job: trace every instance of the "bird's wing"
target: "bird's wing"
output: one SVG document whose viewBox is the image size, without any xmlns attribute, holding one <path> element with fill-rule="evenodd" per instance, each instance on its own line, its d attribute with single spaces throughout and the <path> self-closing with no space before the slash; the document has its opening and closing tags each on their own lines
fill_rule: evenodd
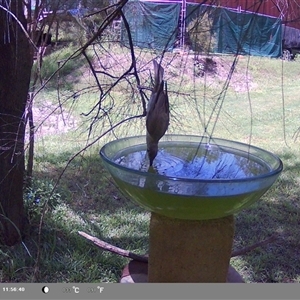
<svg viewBox="0 0 300 300">
<path fill-rule="evenodd" d="M 154 140 L 159 140 L 163 136 L 167 129 L 169 124 L 169 104 L 168 97 L 163 90 L 164 83 L 162 80 L 158 93 L 153 94 L 152 101 L 147 114 L 146 122 L 146 126 L 147 130 Z"/>
<path fill-rule="evenodd" d="M 169 123 L 169 102 L 167 92 L 167 88 L 163 79 L 164 69 L 153 59 L 154 69 L 154 80 L 155 80 L 152 94 L 149 101 L 147 109 L 146 126 L 148 132 L 153 140 L 158 142 L 158 141 L 165 133 L 168 127 Z M 163 88 L 166 87 L 166 89 Z"/>
<path fill-rule="evenodd" d="M 159 64 L 158 64 L 156 60 L 153 60 L 154 70 L 154 90 L 159 88 L 159 84 L 163 81 L 164 72 L 164 68 Z"/>
<path fill-rule="evenodd" d="M 169 105 L 168 92 L 167 87 L 167 83 L 168 82 L 164 81 L 165 85 L 165 91 L 164 89 L 166 98 L 165 103 L 165 110 L 169 115 L 170 110 Z"/>
<path fill-rule="evenodd" d="M 164 101 L 162 101 L 162 97 L 165 97 L 163 90 L 164 85 L 164 81 L 162 81 L 158 86 L 158 90 L 153 92 L 149 101 L 148 106 L 147 112 L 147 116 L 152 115 L 156 112 L 157 113 L 161 110 L 162 106 L 162 105 Z"/>
</svg>

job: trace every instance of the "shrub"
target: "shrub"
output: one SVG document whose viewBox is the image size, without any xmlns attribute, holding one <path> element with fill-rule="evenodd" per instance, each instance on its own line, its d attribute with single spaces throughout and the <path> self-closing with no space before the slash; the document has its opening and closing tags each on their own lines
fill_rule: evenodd
<svg viewBox="0 0 300 300">
<path fill-rule="evenodd" d="M 188 24 L 187 29 L 192 49 L 197 52 L 208 53 L 212 51 L 216 44 L 216 39 L 213 33 L 212 26 L 212 21 L 208 14 L 209 13 L 204 13 L 204 14 L 193 20 Z"/>
<path fill-rule="evenodd" d="M 44 180 L 34 180 L 31 187 L 26 190 L 24 194 L 24 205 L 28 220 L 31 225 L 38 223 L 43 212 L 45 205 L 47 209 L 52 209 L 56 207 L 61 201 L 61 194 L 54 190 L 54 185 L 50 181 Z"/>
</svg>

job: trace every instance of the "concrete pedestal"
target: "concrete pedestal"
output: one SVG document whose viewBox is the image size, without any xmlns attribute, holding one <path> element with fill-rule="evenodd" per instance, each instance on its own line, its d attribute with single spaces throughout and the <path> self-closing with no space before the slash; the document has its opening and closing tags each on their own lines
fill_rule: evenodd
<svg viewBox="0 0 300 300">
<path fill-rule="evenodd" d="M 173 219 L 152 213 L 150 224 L 148 274 L 148 282 L 165 283 L 178 282 L 219 283 L 226 282 L 231 254 L 234 234 L 234 216 L 211 220 L 196 221 Z"/>
</svg>

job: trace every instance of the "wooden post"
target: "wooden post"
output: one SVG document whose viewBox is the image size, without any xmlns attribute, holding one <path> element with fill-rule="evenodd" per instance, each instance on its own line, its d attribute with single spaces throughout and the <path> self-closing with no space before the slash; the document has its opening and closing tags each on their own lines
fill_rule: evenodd
<svg viewBox="0 0 300 300">
<path fill-rule="evenodd" d="M 174 219 L 151 213 L 148 267 L 148 282 L 191 282 L 200 282 L 207 283 L 226 282 L 231 254 L 234 234 L 234 217 L 232 216 L 218 219 L 197 221 Z"/>
</svg>

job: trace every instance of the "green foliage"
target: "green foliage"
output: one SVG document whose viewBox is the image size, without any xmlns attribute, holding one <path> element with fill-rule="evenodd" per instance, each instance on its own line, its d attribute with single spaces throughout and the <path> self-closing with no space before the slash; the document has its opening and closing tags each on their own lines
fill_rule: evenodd
<svg viewBox="0 0 300 300">
<path fill-rule="evenodd" d="M 59 28 L 59 36 L 58 34 L 59 40 L 59 44 L 62 44 L 66 46 L 76 47 L 81 46 L 87 41 L 86 32 L 86 31 L 83 25 L 82 27 L 82 22 L 77 18 L 76 20 L 74 17 L 72 21 L 65 21 L 60 23 Z"/>
<path fill-rule="evenodd" d="M 110 13 L 111 9 L 105 10 L 105 8 L 110 5 L 110 0 L 98 1 L 88 0 L 82 1 L 72 1 L 64 2 L 64 7 L 67 7 L 69 9 L 79 9 L 81 13 L 73 15 L 73 17 L 68 21 L 62 21 L 59 26 L 59 41 L 67 41 L 73 45 L 81 46 L 89 40 L 97 32 L 99 27 L 103 22 L 107 16 L 108 13 Z M 97 13 L 94 12 L 97 11 Z"/>
<path fill-rule="evenodd" d="M 300 60 L 300 53 L 296 53 L 293 60 L 296 62 L 299 62 Z"/>
<path fill-rule="evenodd" d="M 82 0 L 82 4 L 84 7 L 91 8 L 100 8 L 98 9 L 105 7 L 109 5 L 111 1 L 109 0 L 101 0 L 103 1 L 95 0 Z"/>
<path fill-rule="evenodd" d="M 78 159 L 67 172 L 59 187 L 59 192 L 53 192 L 53 182 L 43 177 L 40 172 L 36 174 L 36 178 L 33 182 L 32 188 L 28 189 L 25 194 L 26 211 L 30 220 L 30 235 L 26 236 L 21 244 L 12 248 L 0 245 L 0 282 L 34 282 L 38 281 L 47 282 L 118 282 L 122 269 L 129 260 L 122 257 L 102 251 L 77 234 L 78 230 L 86 232 L 122 248 L 141 253 L 147 252 L 149 214 L 138 208 L 131 202 L 126 200 L 108 179 L 108 175 L 99 162 L 99 156 L 98 152 L 86 157 L 81 163 Z M 47 206 L 40 243 L 38 241 L 39 219 L 45 202 Z M 40 259 L 38 266 L 40 277 L 35 277 L 34 273 L 38 251 L 40 251 Z M 71 191 L 66 197 L 61 197 L 64 193 L 61 189 L 62 184 Z M 54 176 L 49 171 L 46 178 Z"/>
<path fill-rule="evenodd" d="M 49 9 L 50 10 L 54 8 L 61 9 L 73 9 L 78 7 L 80 2 L 83 7 L 91 9 L 95 8 L 100 9 L 109 5 L 110 1 L 111 0 L 100 0 L 102 1 L 96 0 L 51 0 L 48 5 Z"/>
<path fill-rule="evenodd" d="M 24 205 L 27 217 L 30 224 L 31 225 L 39 223 L 42 214 L 44 210 L 53 210 L 61 201 L 61 195 L 56 191 L 52 182 L 48 180 L 42 179 L 37 179 L 32 181 L 32 186 L 26 189 L 24 193 Z"/>
<path fill-rule="evenodd" d="M 208 53 L 212 51 L 216 44 L 216 39 L 214 36 L 212 29 L 212 22 L 210 18 L 209 17 L 208 13 L 204 13 L 204 14 L 190 22 L 187 27 L 187 31 L 189 36 L 192 48 L 194 51 L 202 53 Z"/>
<path fill-rule="evenodd" d="M 39 66 L 37 60 L 33 67 L 33 73 L 38 71 L 42 83 L 47 82 L 46 88 L 57 88 L 58 84 L 60 84 L 66 89 L 71 88 L 74 83 L 76 83 L 76 79 L 80 74 L 78 73 L 80 69 L 86 62 L 86 61 L 83 55 L 79 55 L 70 59 L 70 58 L 74 53 L 76 48 L 74 48 L 71 46 L 67 46 L 53 52 L 49 55 L 44 57 L 41 68 Z"/>
</svg>

